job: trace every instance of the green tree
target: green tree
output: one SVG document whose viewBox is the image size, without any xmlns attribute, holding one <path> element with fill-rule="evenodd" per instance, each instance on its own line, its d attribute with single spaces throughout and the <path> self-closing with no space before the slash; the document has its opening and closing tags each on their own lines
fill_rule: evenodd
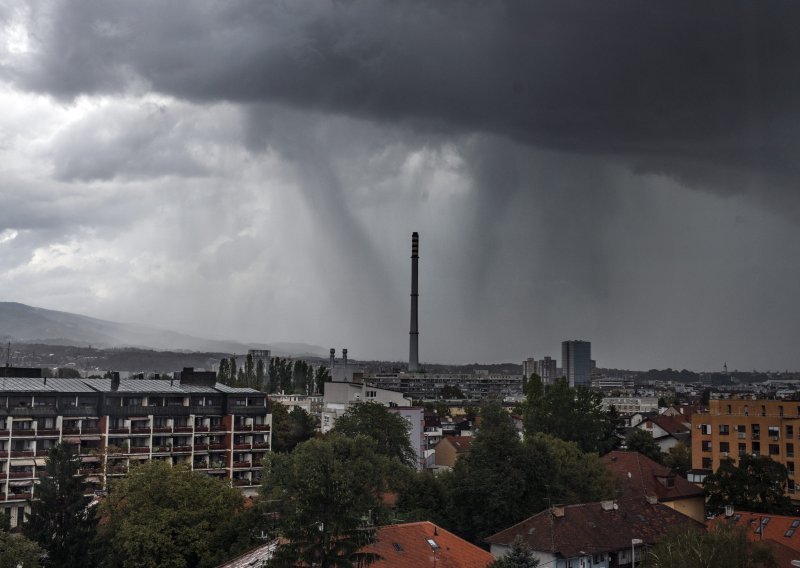
<svg viewBox="0 0 800 568">
<path fill-rule="evenodd" d="M 228 384 L 232 385 L 237 380 L 238 374 L 236 359 L 235 354 L 229 358 L 229 373 L 230 381 Z"/>
<path fill-rule="evenodd" d="M 313 437 L 316 432 L 316 424 L 314 418 L 302 409 L 297 406 L 290 412 L 286 406 L 274 401 L 271 405 L 272 419 L 272 451 L 277 452 L 290 452 L 299 444 Z"/>
<path fill-rule="evenodd" d="M 409 425 L 403 417 L 392 412 L 386 407 L 381 404 L 372 402 L 361 402 L 352 405 L 335 421 L 335 431 L 344 436 L 353 437 L 362 435 L 373 438 L 376 442 L 376 451 L 390 458 L 396 458 L 403 464 L 414 468 L 418 461 L 418 457 L 411 443 L 409 436 Z"/>
<path fill-rule="evenodd" d="M 439 397 L 443 399 L 462 399 L 466 398 L 464 394 L 458 386 L 448 385 L 444 385 L 439 393 Z"/>
<path fill-rule="evenodd" d="M 532 435 L 537 432 L 550 434 L 564 440 L 578 443 L 583 451 L 605 453 L 617 447 L 619 443 L 617 428 L 618 415 L 614 410 L 606 411 L 602 409 L 602 394 L 584 388 L 572 389 L 565 378 L 558 379 L 554 384 L 546 386 L 533 374 L 527 385 L 527 397 L 523 409 L 523 418 L 526 435 Z"/>
<path fill-rule="evenodd" d="M 376 452 L 375 440 L 360 436 L 351 439 L 335 434 L 301 443 L 291 454 L 268 454 L 265 461 L 263 490 L 267 499 L 276 505 L 278 529 L 287 542 L 278 548 L 273 564 L 277 566 L 301 565 L 323 567 L 366 565 L 373 558 L 358 551 L 375 540 L 375 532 L 370 517 L 381 516 L 383 508 L 380 496 L 388 487 L 387 482 L 392 472 L 390 460 Z"/>
<path fill-rule="evenodd" d="M 113 481 L 108 495 L 100 506 L 99 537 L 104 552 L 103 565 L 110 568 L 156 567 L 173 568 L 190 568 L 204 565 L 204 559 L 213 558 L 220 548 L 226 550 L 229 543 L 220 542 L 220 532 L 230 533 L 230 524 L 238 521 L 244 505 L 242 494 L 228 485 L 225 481 L 190 471 L 184 466 L 172 466 L 160 460 L 132 467 L 128 477 Z M 212 551 L 211 542 L 217 547 Z"/>
<path fill-rule="evenodd" d="M 262 389 L 262 391 L 265 384 L 265 371 L 266 373 L 265 365 L 263 359 L 259 358 L 256 364 L 256 384 L 255 388 Z"/>
<path fill-rule="evenodd" d="M 0 530 L 0 568 L 39 568 L 41 565 L 40 560 L 44 552 L 37 543 L 27 538 L 20 534 L 12 534 L 5 530 Z"/>
<path fill-rule="evenodd" d="M 670 468 L 677 474 L 685 477 L 688 471 L 691 467 L 691 451 L 684 443 L 679 443 L 668 450 L 668 451 L 664 456 L 663 464 Z"/>
<path fill-rule="evenodd" d="M 707 496 L 707 510 L 719 513 L 728 505 L 751 511 L 776 514 L 789 514 L 792 509 L 791 501 L 784 493 L 788 477 L 785 466 L 765 456 L 754 457 L 748 454 L 740 455 L 738 466 L 730 459 L 724 459 L 715 473 L 706 477 L 704 486 Z"/>
<path fill-rule="evenodd" d="M 323 394 L 324 390 L 324 383 L 331 381 L 330 371 L 323 365 L 321 365 L 316 368 L 315 372 L 314 381 L 314 392 L 317 394 Z"/>
<path fill-rule="evenodd" d="M 220 361 L 217 377 L 218 382 L 226 385 L 230 385 L 230 361 L 226 358 L 222 358 Z"/>
<path fill-rule="evenodd" d="M 511 550 L 504 556 L 492 562 L 488 568 L 534 568 L 538 567 L 540 563 L 538 559 L 534 557 L 532 550 L 519 535 L 512 544 Z"/>
<path fill-rule="evenodd" d="M 255 362 L 252 353 L 248 353 L 245 360 L 244 375 L 244 386 L 251 387 L 251 388 L 256 384 Z"/>
<path fill-rule="evenodd" d="M 46 475 L 41 477 L 36 489 L 36 500 L 29 501 L 30 511 L 23 529 L 26 536 L 41 545 L 47 552 L 49 565 L 56 567 L 75 568 L 93 565 L 90 546 L 95 533 L 96 521 L 93 508 L 88 507 L 89 502 L 83 491 L 87 488 L 85 476 L 79 475 L 80 459 L 74 452 L 73 447 L 69 444 L 63 442 L 50 449 L 45 464 Z"/>
<path fill-rule="evenodd" d="M 651 433 L 640 428 L 635 428 L 630 431 L 625 440 L 625 444 L 628 451 L 633 451 L 642 454 L 659 463 L 663 463 L 663 454 L 659 446 L 655 441 Z"/>
<path fill-rule="evenodd" d="M 448 488 L 451 484 L 450 477 L 452 473 L 447 471 L 436 474 L 429 470 L 420 471 L 408 470 L 407 474 L 398 481 L 398 499 L 396 505 L 398 516 L 407 522 L 420 521 L 430 521 L 440 525 L 448 525 L 450 521 L 446 515 L 448 504 Z"/>
<path fill-rule="evenodd" d="M 708 532 L 696 529 L 682 528 L 674 530 L 659 540 L 653 548 L 646 553 L 645 564 L 648 568 L 777 568 L 778 564 L 770 548 L 766 544 L 749 541 L 745 529 L 728 523 L 720 523 Z"/>
</svg>

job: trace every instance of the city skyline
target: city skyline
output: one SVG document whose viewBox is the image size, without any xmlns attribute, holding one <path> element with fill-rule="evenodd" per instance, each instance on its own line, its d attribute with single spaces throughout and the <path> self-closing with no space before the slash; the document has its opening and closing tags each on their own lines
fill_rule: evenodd
<svg viewBox="0 0 800 568">
<path fill-rule="evenodd" d="M 800 47 L 792 22 L 800 20 L 800 7 L 792 2 L 647 5 L 629 0 L 603 6 L 572 1 L 529 3 L 322 2 L 201 4 L 34 4 L 0 1 L 0 85 L 3 189 L 0 193 L 0 299 L 116 321 L 146 324 L 216 339 L 349 346 L 354 359 L 408 360 L 408 235 L 417 230 L 426 240 L 419 259 L 419 361 L 451 363 L 518 361 L 530 356 L 557 355 L 561 340 L 579 336 L 591 341 L 599 366 L 614 368 L 761 369 L 800 369 L 795 314 L 799 312 L 800 198 L 796 190 L 800 83 L 794 70 Z"/>
</svg>

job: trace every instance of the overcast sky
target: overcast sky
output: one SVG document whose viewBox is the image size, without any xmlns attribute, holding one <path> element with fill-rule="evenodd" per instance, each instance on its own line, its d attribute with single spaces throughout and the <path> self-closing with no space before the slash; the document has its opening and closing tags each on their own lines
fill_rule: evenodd
<svg viewBox="0 0 800 568">
<path fill-rule="evenodd" d="M 420 359 L 431 362 L 497 362 L 559 354 L 562 339 L 589 339 L 598 365 L 629 368 L 750 369 L 800 369 L 800 158 L 800 3 L 793 1 L 609 1 L 373 0 L 0 2 L 0 299 L 121 321 L 146 323 L 208 337 L 260 342 L 295 341 L 349 349 L 351 358 L 407 359 L 411 231 L 420 231 Z"/>
</svg>

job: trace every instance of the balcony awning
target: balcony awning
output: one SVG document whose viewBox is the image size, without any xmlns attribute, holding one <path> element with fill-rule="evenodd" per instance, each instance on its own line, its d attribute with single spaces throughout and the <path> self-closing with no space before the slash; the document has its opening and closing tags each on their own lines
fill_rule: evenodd
<svg viewBox="0 0 800 568">
<path fill-rule="evenodd" d="M 33 485 L 33 480 L 12 480 L 10 481 L 9 482 L 9 486 L 14 487 L 29 487 Z"/>
<path fill-rule="evenodd" d="M 35 464 L 35 460 L 31 459 L 16 459 L 16 458 L 11 462 L 14 467 L 21 466 L 34 466 Z"/>
<path fill-rule="evenodd" d="M 39 467 L 47 465 L 46 464 L 46 458 L 41 458 L 39 459 L 35 459 L 35 465 Z"/>
</svg>

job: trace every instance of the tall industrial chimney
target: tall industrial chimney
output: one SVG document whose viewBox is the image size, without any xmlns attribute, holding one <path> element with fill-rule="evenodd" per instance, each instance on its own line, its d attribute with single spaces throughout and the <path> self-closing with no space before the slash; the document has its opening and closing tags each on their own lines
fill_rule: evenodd
<svg viewBox="0 0 800 568">
<path fill-rule="evenodd" d="M 418 340 L 419 336 L 418 327 L 418 270 L 419 248 L 419 236 L 417 232 L 412 232 L 412 254 L 411 258 L 412 262 L 411 299 L 410 320 L 410 336 L 409 359 L 408 372 L 419 372 L 418 345 Z"/>
<path fill-rule="evenodd" d="M 346 373 L 347 372 L 348 358 L 348 350 L 347 348 L 343 348 L 342 352 L 343 364 L 344 372 Z"/>
<path fill-rule="evenodd" d="M 330 348 L 330 352 L 329 367 L 330 372 L 331 380 L 334 380 L 334 375 L 335 353 L 335 348 Z"/>
</svg>

